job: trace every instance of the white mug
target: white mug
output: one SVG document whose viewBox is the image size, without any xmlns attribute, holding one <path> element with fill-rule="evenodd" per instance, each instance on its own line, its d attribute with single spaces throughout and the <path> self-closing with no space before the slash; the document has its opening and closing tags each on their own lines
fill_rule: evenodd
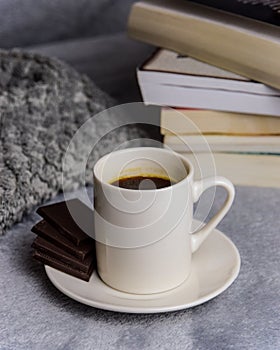
<svg viewBox="0 0 280 350">
<path fill-rule="evenodd" d="M 232 204 L 235 192 L 234 187 L 230 181 L 222 177 L 205 178 L 200 181 L 194 181 L 194 172 L 193 167 L 185 157 L 167 149 L 147 147 L 138 147 L 113 152 L 98 160 L 94 168 L 94 209 L 97 267 L 98 274 L 105 283 L 118 290 L 130 293 L 148 294 L 161 292 L 176 288 L 190 276 L 192 255 L 228 212 Z M 203 191 L 213 186 L 223 186 L 227 191 L 227 199 L 218 213 L 201 229 L 194 233 L 190 234 L 193 218 L 193 205 L 199 198 Z M 147 175 L 171 179 L 175 184 L 159 189 L 137 190 L 118 187 L 112 184 L 115 180 L 139 175 Z"/>
</svg>

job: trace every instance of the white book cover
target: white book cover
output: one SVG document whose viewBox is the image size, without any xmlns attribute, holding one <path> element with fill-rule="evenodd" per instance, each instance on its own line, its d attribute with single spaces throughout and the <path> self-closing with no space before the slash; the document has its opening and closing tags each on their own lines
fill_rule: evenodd
<svg viewBox="0 0 280 350">
<path fill-rule="evenodd" d="M 238 75 L 210 65 L 186 56 L 182 56 L 172 51 L 161 49 L 141 67 L 137 71 L 137 76 L 144 102 L 150 104 L 187 108 L 193 108 L 210 109 L 234 112 L 280 116 L 280 91 L 258 82 L 253 81 Z"/>
</svg>

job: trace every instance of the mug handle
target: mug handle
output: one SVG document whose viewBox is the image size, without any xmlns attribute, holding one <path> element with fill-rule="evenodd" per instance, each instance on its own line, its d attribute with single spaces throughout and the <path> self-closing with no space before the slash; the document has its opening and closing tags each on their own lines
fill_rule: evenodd
<svg viewBox="0 0 280 350">
<path fill-rule="evenodd" d="M 207 189 L 214 186 L 220 186 L 226 189 L 228 194 L 226 199 L 222 207 L 210 220 L 203 228 L 195 232 L 191 236 L 191 249 L 193 253 L 199 248 L 203 241 L 207 238 L 210 233 L 219 223 L 224 217 L 229 210 L 233 202 L 235 194 L 235 190 L 233 184 L 227 179 L 223 177 L 218 176 L 216 177 L 211 177 L 203 179 L 198 181 L 194 181 L 193 186 L 193 198 L 194 202 L 197 202 L 202 193 Z"/>
</svg>

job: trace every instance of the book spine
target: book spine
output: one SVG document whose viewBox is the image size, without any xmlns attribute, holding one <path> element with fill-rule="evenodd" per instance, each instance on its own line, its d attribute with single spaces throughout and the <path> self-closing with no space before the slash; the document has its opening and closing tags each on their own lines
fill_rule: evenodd
<svg viewBox="0 0 280 350">
<path fill-rule="evenodd" d="M 202 154 L 180 153 L 183 155 L 192 163 L 194 167 L 195 179 L 200 179 L 201 177 L 212 176 L 214 173 L 220 176 L 224 176 L 230 180 L 236 185 L 254 186 L 263 187 L 271 187 L 280 188 L 279 174 L 280 168 L 280 156 L 268 155 L 249 155 L 214 153 L 210 155 L 206 153 Z"/>
<path fill-rule="evenodd" d="M 180 152 L 209 152 L 210 150 L 214 152 L 246 153 L 280 154 L 280 141 L 278 136 L 240 136 L 236 136 L 198 135 L 190 135 L 186 136 L 180 135 L 175 136 L 173 135 L 164 135 L 164 144 L 166 145 L 175 151 Z"/>
<path fill-rule="evenodd" d="M 176 134 L 195 134 L 202 133 L 206 134 L 227 135 L 280 135 L 280 118 L 268 116 L 260 115 L 242 114 L 226 112 L 222 112 L 207 110 L 196 110 L 163 108 L 161 112 L 161 134 L 166 135 L 175 133 Z"/>
<path fill-rule="evenodd" d="M 140 3 L 135 4 L 132 9 L 129 19 L 128 26 L 128 34 L 133 38 L 182 53 L 209 63 L 262 82 L 276 88 L 280 89 L 280 43 L 279 38 L 263 35 L 247 28 L 243 29 L 232 26 L 228 26 L 223 22 L 204 20 L 202 16 L 193 16 L 186 11 L 178 11 L 163 7 L 159 4 Z"/>
</svg>

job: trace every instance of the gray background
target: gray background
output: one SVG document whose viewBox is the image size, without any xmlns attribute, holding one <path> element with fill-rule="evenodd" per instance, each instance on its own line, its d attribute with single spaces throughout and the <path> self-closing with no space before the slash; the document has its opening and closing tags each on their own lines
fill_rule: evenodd
<svg viewBox="0 0 280 350">
<path fill-rule="evenodd" d="M 0 48 L 22 47 L 34 50 L 41 53 L 58 57 L 69 63 L 80 72 L 87 74 L 104 90 L 121 102 L 136 101 L 141 100 L 135 77 L 135 67 L 145 59 L 155 48 L 129 40 L 125 32 L 127 18 L 131 4 L 135 1 L 129 0 L 116 1 L 110 0 L 0 0 Z"/>
</svg>

